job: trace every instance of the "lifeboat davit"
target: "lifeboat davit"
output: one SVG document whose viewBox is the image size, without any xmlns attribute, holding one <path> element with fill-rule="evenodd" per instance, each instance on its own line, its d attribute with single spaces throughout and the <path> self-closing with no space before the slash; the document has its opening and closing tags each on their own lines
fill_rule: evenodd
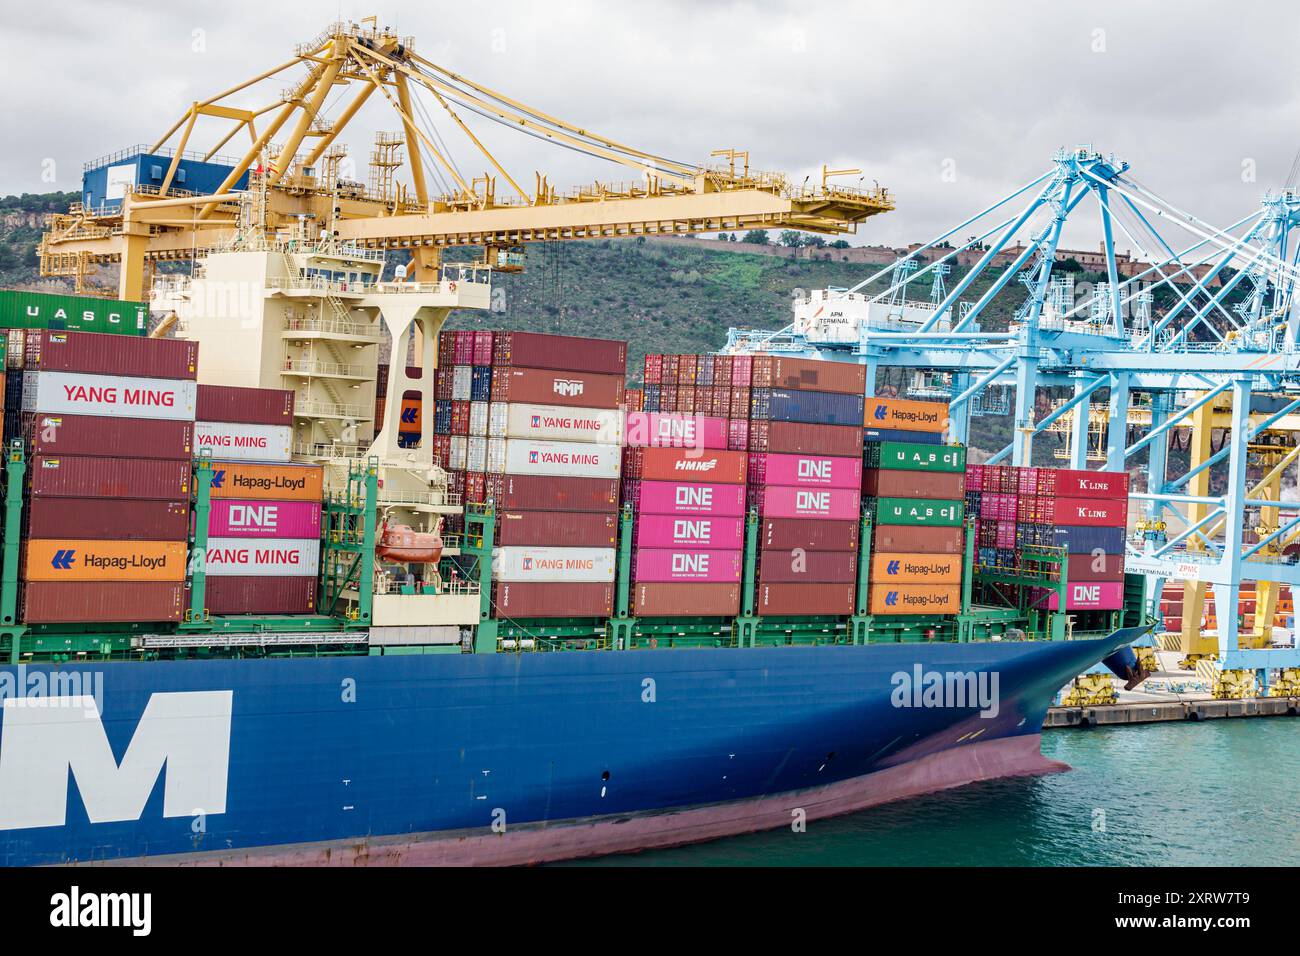
<svg viewBox="0 0 1300 956">
<path fill-rule="evenodd" d="M 381 529 L 376 545 L 376 556 L 383 560 L 405 564 L 435 564 L 442 558 L 443 542 L 438 532 L 418 532 L 403 524 L 389 525 L 386 521 Z"/>
</svg>

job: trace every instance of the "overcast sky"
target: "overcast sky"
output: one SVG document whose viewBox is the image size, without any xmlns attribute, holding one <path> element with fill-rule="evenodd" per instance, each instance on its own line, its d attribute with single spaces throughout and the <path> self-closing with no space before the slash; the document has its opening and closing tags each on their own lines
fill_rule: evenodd
<svg viewBox="0 0 1300 956">
<path fill-rule="evenodd" d="M 748 147 L 755 167 L 789 172 L 796 183 L 825 164 L 860 168 L 897 194 L 898 211 L 866 222 L 853 242 L 901 243 L 929 238 L 1046 170 L 1057 147 L 1087 143 L 1127 159 L 1144 185 L 1211 223 L 1225 225 L 1254 208 L 1265 189 L 1284 183 L 1300 144 L 1296 43 L 1300 36 L 1300 5 L 1284 2 L 906 2 L 707 2 L 535 2 L 367 4 L 231 0 L 218 4 L 48 0 L 34 4 L 5 3 L 0 13 L 0 55 L 7 81 L 0 92 L 7 141 L 0 155 L 0 193 L 79 189 L 83 161 L 159 137 L 190 104 L 278 64 L 330 22 L 373 14 L 415 40 L 423 56 L 563 119 L 668 157 L 703 163 L 715 147 Z M 538 168 L 560 187 L 635 175 L 493 126 L 484 136 L 527 187 Z M 374 130 L 399 128 L 378 95 L 356 121 L 364 129 L 348 141 L 362 168 Z M 442 129 L 466 173 L 483 169 L 440 114 Z M 272 81 L 239 105 L 263 105 L 289 82 Z"/>
</svg>

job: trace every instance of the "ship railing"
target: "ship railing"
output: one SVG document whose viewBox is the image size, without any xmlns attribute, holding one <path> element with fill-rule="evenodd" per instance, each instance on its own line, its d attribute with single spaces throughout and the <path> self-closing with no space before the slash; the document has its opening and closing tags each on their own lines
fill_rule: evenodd
<svg viewBox="0 0 1300 956">
<path fill-rule="evenodd" d="M 370 420 L 373 413 L 373 408 L 367 410 L 366 406 L 343 403 L 326 402 L 317 400 L 297 400 L 294 406 L 295 417 L 311 417 L 315 416 L 345 418 L 361 420 Z"/>
<path fill-rule="evenodd" d="M 414 593 L 429 596 L 467 596 L 480 594 L 479 583 L 459 576 L 453 578 L 443 579 L 438 585 L 428 581 L 423 582 L 423 589 Z M 401 577 L 390 575 L 385 575 L 376 578 L 373 594 L 403 594 L 403 588 L 411 586 L 411 582 Z"/>
<path fill-rule="evenodd" d="M 284 371 L 309 375 L 323 375 L 364 378 L 368 377 L 363 367 L 355 364 L 326 362 L 315 360 L 290 358 L 286 360 Z"/>
<path fill-rule="evenodd" d="M 337 319 L 317 319 L 291 318 L 286 320 L 285 331 L 290 332 L 297 331 L 344 335 L 378 341 L 382 338 L 381 328 L 375 325 L 350 322 Z"/>
<path fill-rule="evenodd" d="M 83 172 L 88 171 L 142 155 L 162 157 L 173 157 L 176 153 L 174 147 L 162 147 L 152 150 L 145 144 L 137 144 L 83 163 Z M 181 158 L 187 160 L 233 166 L 240 162 L 238 158 L 219 155 L 209 156 L 202 151 L 187 150 L 182 153 Z"/>
<path fill-rule="evenodd" d="M 362 458 L 367 447 L 357 444 L 334 442 L 294 442 L 292 449 L 294 455 L 301 457 L 325 459 L 358 460 Z"/>
<path fill-rule="evenodd" d="M 310 277 L 300 275 L 269 277 L 265 280 L 265 287 L 270 290 L 305 292 L 323 296 L 330 295 L 364 295 L 373 291 L 376 284 L 359 281 L 355 282 L 328 280 L 316 276 Z"/>
</svg>

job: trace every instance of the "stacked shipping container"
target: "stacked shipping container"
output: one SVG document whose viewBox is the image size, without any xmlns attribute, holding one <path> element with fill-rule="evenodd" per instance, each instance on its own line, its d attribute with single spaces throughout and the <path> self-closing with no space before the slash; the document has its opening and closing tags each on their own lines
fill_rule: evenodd
<svg viewBox="0 0 1300 956">
<path fill-rule="evenodd" d="M 172 621 L 180 619 L 184 605 L 191 466 L 196 396 L 197 346 L 190 342 L 73 332 L 30 331 L 25 338 L 21 427 L 31 452 L 22 565 L 22 616 L 28 624 L 100 621 Z"/>
</svg>

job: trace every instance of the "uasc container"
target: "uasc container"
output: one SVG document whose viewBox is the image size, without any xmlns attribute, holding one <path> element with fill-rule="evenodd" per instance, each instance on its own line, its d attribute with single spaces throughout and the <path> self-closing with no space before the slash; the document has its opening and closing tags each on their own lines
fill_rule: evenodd
<svg viewBox="0 0 1300 956">
<path fill-rule="evenodd" d="M 875 500 L 875 520 L 880 525 L 920 525 L 957 526 L 961 524 L 964 514 L 964 501 L 927 500 L 916 498 L 882 497 Z"/>
<path fill-rule="evenodd" d="M 869 468 L 916 471 L 949 472 L 965 472 L 967 458 L 966 447 L 957 445 L 939 445 L 910 442 L 885 441 L 868 443 L 864 451 L 864 463 Z"/>
</svg>

